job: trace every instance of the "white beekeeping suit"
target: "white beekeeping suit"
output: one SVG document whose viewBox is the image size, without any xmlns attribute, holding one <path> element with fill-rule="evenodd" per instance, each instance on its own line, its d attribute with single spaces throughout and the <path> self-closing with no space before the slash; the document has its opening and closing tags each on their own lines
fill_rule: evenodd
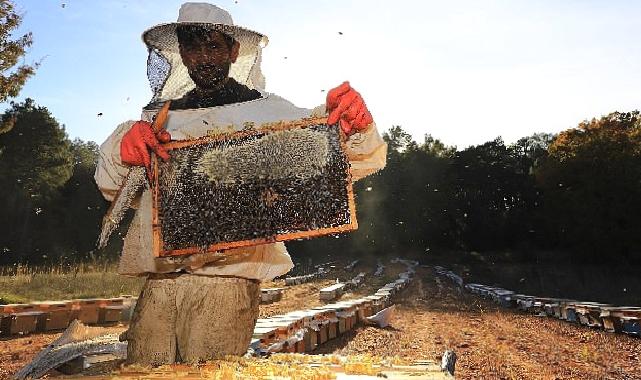
<svg viewBox="0 0 641 380">
<path fill-rule="evenodd" d="M 208 360 L 220 355 L 243 355 L 247 350 L 258 315 L 259 283 L 286 273 L 294 266 L 283 242 L 234 249 L 216 253 L 203 253 L 181 256 L 156 258 L 153 254 L 151 212 L 152 198 L 149 190 L 143 190 L 135 215 L 125 239 L 119 269 L 121 274 L 147 277 L 126 336 L 128 343 L 128 362 L 146 365 L 160 365 L 183 361 L 192 362 Z M 148 73 L 154 96 L 142 113 L 142 120 L 151 121 L 160 104 L 167 100 L 183 99 L 195 86 L 181 58 L 176 33 L 177 25 L 207 26 L 207 32 L 218 31 L 240 43 L 238 58 L 230 67 L 229 76 L 241 85 L 248 86 L 257 99 L 205 108 L 177 109 L 169 112 L 166 128 L 173 140 L 198 138 L 212 133 L 229 133 L 241 130 L 248 122 L 259 128 L 261 124 L 325 115 L 324 105 L 312 110 L 298 107 L 278 96 L 264 91 L 264 78 L 260 70 L 261 50 L 268 40 L 263 35 L 235 26 L 227 12 L 212 5 L 200 3 L 187 3 L 180 8 L 178 23 L 162 24 L 147 30 L 142 36 L 149 49 Z M 101 146 L 95 179 L 106 200 L 113 200 L 130 168 L 123 164 L 120 155 L 121 141 L 136 121 L 127 121 L 118 126 Z M 386 145 L 373 124 L 366 129 L 352 135 L 346 143 L 354 181 L 385 167 Z"/>
<path fill-rule="evenodd" d="M 151 195 L 146 190 L 141 197 L 140 204 L 126 238 L 119 269 L 120 274 L 143 275 L 147 273 L 166 273 L 184 270 L 191 273 L 207 275 L 227 275 L 262 280 L 269 280 L 288 272 L 293 265 L 283 243 L 268 244 L 228 251 L 237 253 L 221 260 L 220 255 L 208 254 L 196 254 L 184 257 L 154 258 L 151 248 Z M 247 121 L 257 125 L 284 120 L 294 120 L 312 116 L 324 116 L 326 106 L 322 105 L 312 110 L 298 107 L 281 97 L 264 91 L 264 78 L 260 69 L 261 46 L 267 38 L 252 36 L 241 40 L 241 50 L 238 60 L 231 66 L 230 75 L 240 83 L 261 92 L 261 99 L 215 107 L 170 111 L 166 128 L 174 140 L 191 139 L 205 136 L 210 131 L 232 132 L 241 130 Z M 150 47 L 149 71 L 151 79 L 165 84 L 156 88 L 155 101 L 179 98 L 195 86 L 176 50 L 158 51 L 157 40 L 170 44 L 176 42 L 166 42 L 167 37 L 150 42 L 151 37 L 146 33 L 145 40 Z M 129 168 L 120 162 L 120 139 L 136 121 L 128 121 L 118 126 L 101 146 L 100 157 L 95 176 L 98 186 L 108 200 L 112 200 L 120 187 Z M 373 124 L 366 132 L 352 135 L 347 143 L 353 179 L 357 180 L 385 167 L 386 145 Z M 142 119 L 150 122 L 155 110 L 143 110 Z M 154 29 L 154 33 L 164 36 L 171 35 L 167 30 L 172 24 L 165 24 L 165 28 L 160 30 Z M 159 78 L 154 70 L 168 72 L 166 78 Z M 161 57 L 165 57 L 166 61 L 162 67 Z"/>
</svg>

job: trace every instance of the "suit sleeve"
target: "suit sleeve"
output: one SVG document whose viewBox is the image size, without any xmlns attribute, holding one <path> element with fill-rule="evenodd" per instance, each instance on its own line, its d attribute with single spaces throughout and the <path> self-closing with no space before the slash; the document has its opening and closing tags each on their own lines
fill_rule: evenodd
<svg viewBox="0 0 641 380">
<path fill-rule="evenodd" d="M 382 169 L 386 166 L 387 145 L 379 133 L 374 122 L 366 130 L 354 134 L 350 136 L 346 143 L 347 153 L 350 163 L 352 175 L 352 179 L 354 182 L 361 179 Z M 325 105 L 323 104 L 311 110 L 311 117 L 322 117 L 326 116 Z"/>
<path fill-rule="evenodd" d="M 129 167 L 122 164 L 120 154 L 120 143 L 124 135 L 136 121 L 128 121 L 119 125 L 115 130 L 100 147 L 99 156 L 94 177 L 98 187 L 106 200 L 112 201 L 120 188 L 129 169 Z"/>
<path fill-rule="evenodd" d="M 375 124 L 373 122 L 365 131 L 356 133 L 350 136 L 346 143 L 347 147 L 347 153 L 350 163 L 352 174 L 352 179 L 354 182 L 374 173 L 386 167 L 387 145 L 379 133 Z"/>
</svg>

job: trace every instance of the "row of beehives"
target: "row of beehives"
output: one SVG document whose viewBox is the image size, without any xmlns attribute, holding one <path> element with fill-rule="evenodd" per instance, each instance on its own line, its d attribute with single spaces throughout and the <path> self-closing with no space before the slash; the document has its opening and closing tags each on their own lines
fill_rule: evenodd
<svg viewBox="0 0 641 380">
<path fill-rule="evenodd" d="M 18 304 L 0 305 L 0 336 L 8 336 L 66 329 L 71 322 L 76 319 L 87 325 L 109 324 L 128 321 L 131 317 L 137 298 L 128 296 L 106 299 L 81 299 L 61 301 L 52 301 L 36 302 L 28 304 Z M 284 288 L 263 288 L 260 297 L 261 303 L 270 303 L 280 301 Z"/>
<path fill-rule="evenodd" d="M 448 278 L 455 283 L 460 287 L 463 287 L 464 283 L 463 279 L 459 276 L 454 273 L 454 272 L 447 270 L 444 268 L 439 266 L 435 266 L 434 268 L 436 272 L 440 275 Z"/>
<path fill-rule="evenodd" d="M 323 267 L 319 267 L 318 271 L 310 274 L 298 276 L 288 277 L 285 278 L 285 283 L 287 286 L 298 285 L 308 282 L 326 273 L 326 271 Z"/>
<path fill-rule="evenodd" d="M 350 286 L 354 286 L 354 287 L 358 286 L 362 284 L 366 275 L 364 272 L 361 272 L 353 278 L 347 282 L 349 285 Z"/>
<path fill-rule="evenodd" d="M 379 261 L 377 265 L 377 268 L 374 274 L 374 276 L 382 276 L 384 272 L 385 268 L 385 266 Z"/>
<path fill-rule="evenodd" d="M 359 260 L 354 260 L 346 266 L 343 268 L 347 271 L 352 271 L 359 262 Z"/>
<path fill-rule="evenodd" d="M 20 334 L 28 334 L 34 332 L 41 332 L 65 329 L 75 319 L 79 320 L 85 324 L 111 324 L 130 319 L 136 299 L 130 296 L 123 296 L 118 298 L 104 299 L 81 299 L 61 301 L 54 301 L 36 302 L 29 304 L 18 304 L 0 305 L 0 335 L 5 336 Z"/>
<path fill-rule="evenodd" d="M 446 276 L 459 285 L 473 293 L 492 300 L 503 307 L 515 308 L 540 315 L 544 315 L 594 328 L 601 328 L 611 332 L 624 333 L 635 336 L 641 336 L 641 307 L 615 306 L 608 304 L 593 302 L 586 302 L 568 299 L 532 296 L 520 294 L 501 288 L 471 283 L 463 285 L 463 280 L 454 273 L 436 265 L 435 270 L 439 275 Z"/>
<path fill-rule="evenodd" d="M 321 301 L 329 301 L 334 300 L 340 297 L 346 290 L 355 288 L 360 285 L 361 285 L 364 280 L 365 276 L 365 272 L 360 272 L 359 274 L 350 280 L 344 283 L 337 283 L 321 289 L 320 288 L 319 295 Z"/>
<path fill-rule="evenodd" d="M 254 334 L 250 348 L 257 353 L 284 352 L 309 352 L 313 350 L 319 345 L 342 334 L 390 305 L 392 296 L 408 285 L 414 273 L 415 262 L 406 262 L 407 271 L 400 274 L 398 280 L 387 284 L 381 288 L 373 295 L 353 300 L 343 301 L 325 305 L 305 310 L 292 312 L 282 315 L 259 319 L 254 330 Z"/>
</svg>

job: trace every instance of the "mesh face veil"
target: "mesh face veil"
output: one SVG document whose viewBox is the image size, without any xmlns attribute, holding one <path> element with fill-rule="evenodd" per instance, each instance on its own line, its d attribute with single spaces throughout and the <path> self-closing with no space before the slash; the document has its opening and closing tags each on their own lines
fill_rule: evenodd
<svg viewBox="0 0 641 380">
<path fill-rule="evenodd" d="M 143 40 L 148 48 L 147 73 L 152 93 L 150 104 L 180 98 L 196 87 L 180 55 L 178 41 L 176 32 L 177 24 L 163 24 L 146 31 L 143 35 Z M 232 25 L 200 23 L 180 23 L 182 29 L 192 27 L 199 30 L 213 30 L 221 32 L 234 38 L 240 45 L 238 57 L 230 66 L 229 77 L 250 88 L 262 91 L 265 86 L 265 79 L 260 69 L 262 48 L 267 44 L 267 37 L 255 32 Z"/>
</svg>

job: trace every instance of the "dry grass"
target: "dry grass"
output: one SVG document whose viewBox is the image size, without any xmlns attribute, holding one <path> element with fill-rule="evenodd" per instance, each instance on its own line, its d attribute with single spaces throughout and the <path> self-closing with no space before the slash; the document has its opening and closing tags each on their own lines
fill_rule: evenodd
<svg viewBox="0 0 641 380">
<path fill-rule="evenodd" d="M 144 282 L 143 278 L 135 278 L 118 275 L 114 263 L 88 263 L 70 266 L 31 267 L 20 266 L 5 268 L 0 268 L 0 304 L 17 303 L 46 300 L 57 300 L 81 298 L 115 297 L 123 294 L 138 295 Z"/>
</svg>

